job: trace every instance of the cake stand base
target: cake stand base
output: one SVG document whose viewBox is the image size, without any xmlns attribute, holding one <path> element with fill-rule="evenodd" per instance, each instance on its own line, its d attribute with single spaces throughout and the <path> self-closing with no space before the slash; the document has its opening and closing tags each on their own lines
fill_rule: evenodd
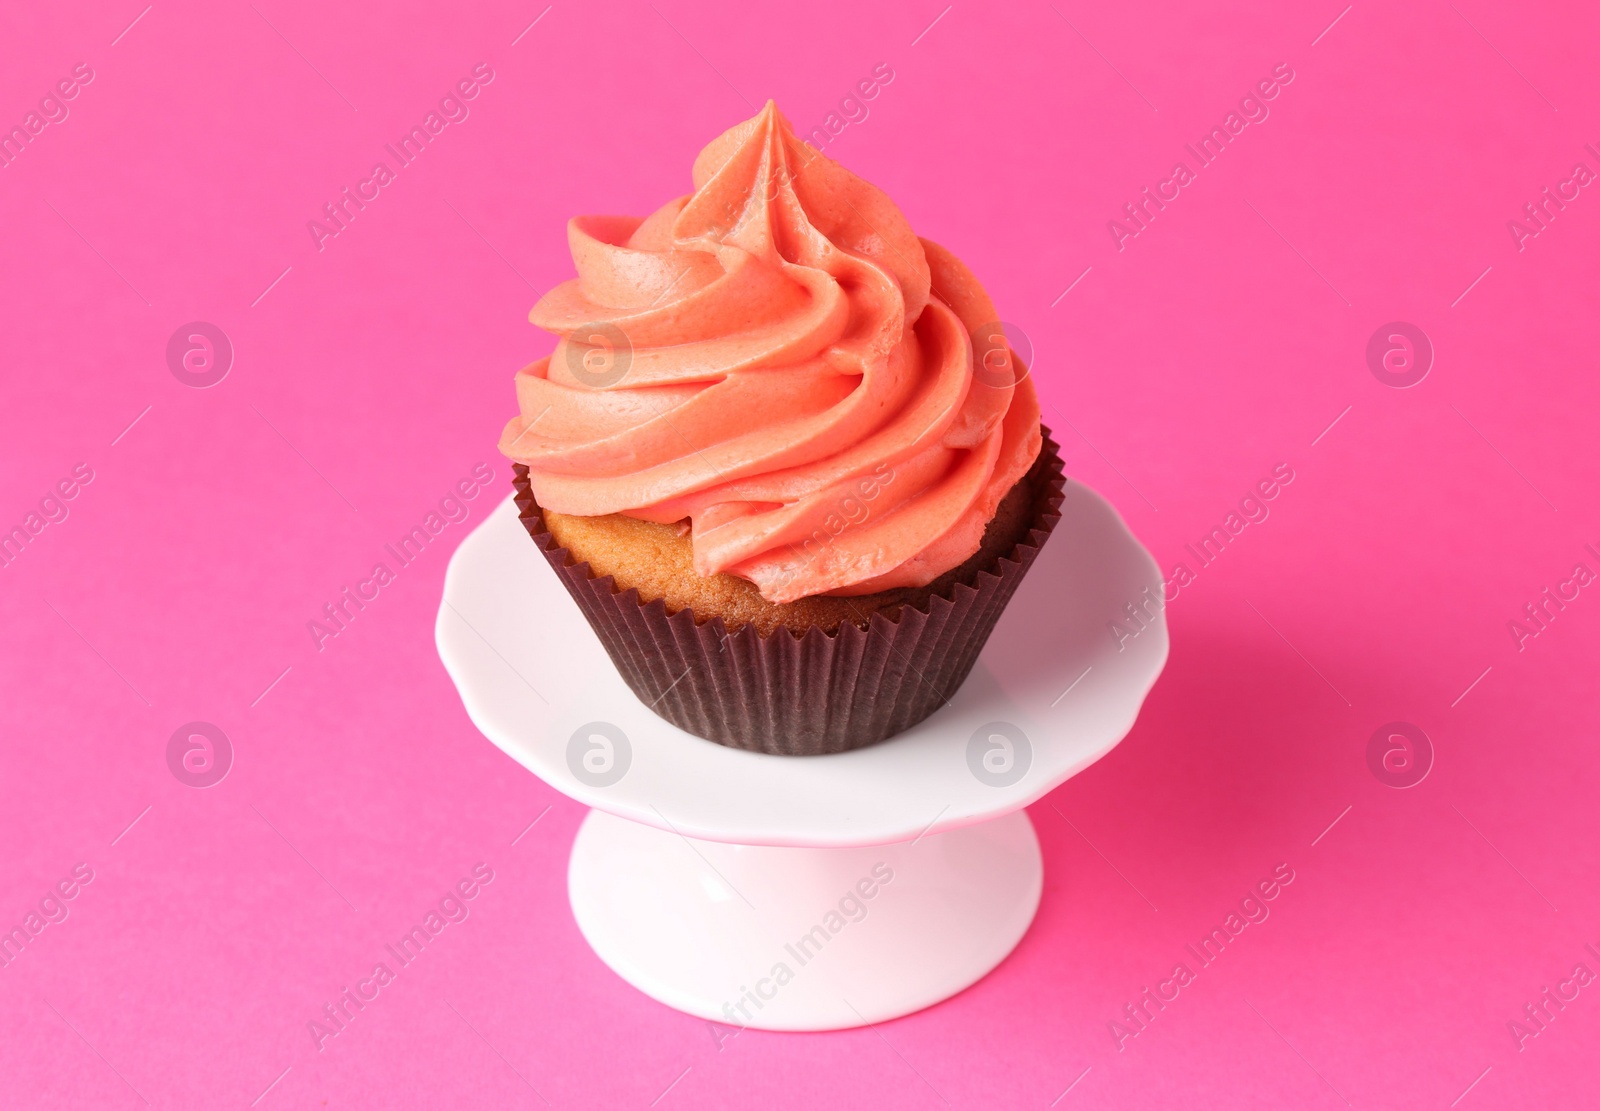
<svg viewBox="0 0 1600 1111">
<path fill-rule="evenodd" d="M 1005 958 L 1026 933 L 1042 894 L 1042 865 L 1037 839 L 1025 812 L 900 843 L 842 848 L 747 846 L 694 839 L 592 809 L 578 830 L 569 865 L 569 896 L 578 927 L 600 958 L 626 981 L 661 1002 L 687 1013 L 731 1026 L 784 1031 L 815 1031 L 857 1027 L 906 1015 L 950 997 L 982 978 Z"/>
<path fill-rule="evenodd" d="M 1163 574 L 1108 503 L 1084 485 L 1066 484 L 1061 521 L 1003 614 L 972 673 L 947 706 L 894 738 L 834 756 L 772 757 L 707 742 L 668 724 L 633 695 L 573 600 L 528 539 L 509 498 L 466 538 L 450 561 L 436 627 L 439 652 L 474 723 L 501 749 L 561 793 L 594 809 L 580 827 L 569 864 L 569 892 L 577 925 L 598 956 L 629 983 L 669 1006 L 726 1025 L 797 1031 L 849 1028 L 903 1016 L 957 994 L 997 966 L 1024 936 L 1041 898 L 1042 872 L 1037 840 L 1023 810 L 1106 754 L 1126 735 L 1169 653 L 1161 596 Z M 1107 632 L 1137 607 L 1135 636 Z"/>
</svg>

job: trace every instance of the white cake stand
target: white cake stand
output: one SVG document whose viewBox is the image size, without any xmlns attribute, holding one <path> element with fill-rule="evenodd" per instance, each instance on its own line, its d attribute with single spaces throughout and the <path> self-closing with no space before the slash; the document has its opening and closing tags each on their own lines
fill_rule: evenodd
<svg viewBox="0 0 1600 1111">
<path fill-rule="evenodd" d="M 1059 524 L 1010 603 L 971 675 L 951 704 L 901 736 L 855 752 L 819 757 L 768 756 L 727 748 L 685 733 L 656 716 L 627 687 L 580 612 L 526 534 L 508 498 L 462 544 L 450 561 L 435 631 L 439 653 L 477 727 L 505 752 L 559 791 L 593 808 L 579 829 L 568 868 L 569 896 L 578 927 L 603 961 L 639 990 L 683 1012 L 724 1023 L 773 1030 L 838 1030 L 899 1017 L 945 999 L 984 977 L 1019 943 L 1036 911 L 1042 887 L 1041 852 L 1024 808 L 1104 755 L 1127 733 L 1169 653 L 1159 569 L 1110 506 L 1090 489 L 1068 482 Z"/>
</svg>

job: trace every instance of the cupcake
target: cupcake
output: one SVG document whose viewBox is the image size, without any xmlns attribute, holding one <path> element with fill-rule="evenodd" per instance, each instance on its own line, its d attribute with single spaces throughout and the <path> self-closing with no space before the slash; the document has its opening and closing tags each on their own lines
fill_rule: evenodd
<svg viewBox="0 0 1600 1111">
<path fill-rule="evenodd" d="M 773 104 L 708 144 L 693 163 L 693 191 L 645 217 L 595 216 L 572 219 L 567 235 L 578 276 L 542 297 L 529 319 L 559 339 L 552 354 L 516 374 L 518 413 L 505 428 L 499 449 L 513 461 L 520 517 L 637 696 L 672 724 L 718 743 L 767 753 L 801 755 L 840 752 L 894 736 L 949 702 L 1056 520 L 1063 478 L 1054 445 L 1041 427 L 1037 397 L 980 283 L 950 251 L 917 236 L 889 197 L 802 142 Z"/>
</svg>

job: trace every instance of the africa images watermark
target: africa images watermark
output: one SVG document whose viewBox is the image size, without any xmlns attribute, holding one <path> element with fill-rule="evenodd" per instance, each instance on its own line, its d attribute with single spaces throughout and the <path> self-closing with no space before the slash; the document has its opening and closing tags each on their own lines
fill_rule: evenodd
<svg viewBox="0 0 1600 1111">
<path fill-rule="evenodd" d="M 753 1020 L 752 1007 L 758 1012 L 795 978 L 797 972 L 822 953 L 825 947 L 851 924 L 864 921 L 869 913 L 868 903 L 894 880 L 894 872 L 886 862 L 879 861 L 823 915 L 820 921 L 793 941 L 783 944 L 784 953 L 795 963 L 792 969 L 788 960 L 780 959 L 774 962 L 767 976 L 757 979 L 753 988 L 740 984 L 740 994 L 736 1002 L 723 1002 L 722 1011 L 730 1024 L 742 1028 Z"/>
<path fill-rule="evenodd" d="M 834 141 L 851 125 L 864 122 L 870 113 L 866 102 L 876 99 L 881 93 L 883 88 L 893 82 L 897 75 L 887 62 L 879 62 L 867 76 L 859 80 L 852 86 L 852 91 L 838 100 L 837 111 L 829 111 L 817 125 L 798 136 L 820 151 Z"/>
<path fill-rule="evenodd" d="M 1108 621 L 1107 626 L 1120 651 L 1125 651 L 1128 643 L 1154 625 L 1166 606 L 1179 596 L 1182 589 L 1197 581 L 1199 571 L 1211 565 L 1253 524 L 1262 524 L 1270 515 L 1269 502 L 1277 498 L 1297 475 L 1288 463 L 1278 463 L 1268 476 L 1258 481 L 1237 503 L 1237 511 L 1231 511 L 1197 541 L 1185 544 L 1184 548 L 1196 565 L 1193 569 L 1185 562 L 1177 562 L 1163 578 L 1163 589 L 1159 597 L 1148 585 L 1138 598 L 1125 604 L 1123 614 Z"/>
<path fill-rule="evenodd" d="M 1568 604 L 1577 600 L 1582 589 L 1596 581 L 1596 575 L 1584 562 L 1575 564 L 1569 577 L 1556 583 L 1555 587 L 1545 586 L 1534 602 L 1527 603 L 1521 616 L 1506 623 L 1508 632 L 1520 652 L 1527 650 L 1528 643 L 1546 631 Z M 1586 550 L 1599 561 L 1600 555 L 1593 544 L 1585 544 Z"/>
<path fill-rule="evenodd" d="M 0 168 L 7 167 L 52 124 L 60 125 L 69 117 L 70 111 L 67 102 L 77 98 L 83 87 L 92 83 L 97 74 L 87 63 L 79 63 L 67 77 L 61 79 L 39 100 L 37 108 L 26 113 L 21 122 L 0 131 Z"/>
<path fill-rule="evenodd" d="M 36 538 L 51 524 L 59 524 L 67 519 L 70 513 L 69 503 L 95 478 L 95 473 L 87 463 L 77 463 L 67 476 L 59 480 L 37 501 L 37 509 L 28 511 L 19 523 L 0 533 L 0 568 L 9 567 Z"/>
<path fill-rule="evenodd" d="M 1434 764 L 1434 747 L 1431 740 L 1420 727 L 1406 721 L 1393 721 L 1380 726 L 1369 738 L 1366 753 L 1368 769 L 1379 782 L 1396 789 L 1411 788 L 1425 779 Z"/>
<path fill-rule="evenodd" d="M 358 980 L 354 989 L 344 985 L 335 1000 L 324 1004 L 321 1018 L 307 1021 L 306 1028 L 318 1050 L 325 1050 L 328 1040 L 345 1031 L 368 1005 L 377 999 L 381 991 L 395 981 L 399 971 L 416 961 L 426 948 L 442 934 L 448 925 L 464 922 L 470 915 L 470 904 L 495 877 L 495 872 L 485 863 L 475 864 L 470 876 L 462 879 L 441 896 L 420 922 L 399 938 L 398 943 L 386 943 L 385 949 L 388 959 L 376 963 L 370 976 Z"/>
<path fill-rule="evenodd" d="M 398 171 L 410 165 L 451 125 L 464 123 L 470 113 L 467 102 L 476 98 L 486 86 L 494 81 L 496 74 L 487 62 L 479 62 L 468 76 L 458 81 L 438 102 L 436 110 L 430 110 L 421 121 L 384 148 L 395 164 L 392 170 L 387 160 L 376 161 L 367 177 L 341 189 L 339 198 L 324 205 L 322 218 L 307 221 L 307 230 L 319 250 L 325 249 L 326 242 L 344 231 L 360 212 L 379 197 L 382 190 L 398 179 Z"/>
<path fill-rule="evenodd" d="M 1537 1001 L 1525 1004 L 1522 1018 L 1508 1020 L 1506 1024 L 1509 1033 L 1516 1043 L 1519 1052 L 1526 1049 L 1530 1040 L 1544 1033 L 1569 1003 L 1577 999 L 1581 990 L 1596 980 L 1595 974 L 1586 964 L 1579 962 L 1574 967 L 1569 978 L 1557 981 L 1555 989 L 1544 986 Z M 1599 961 L 1600 951 L 1593 943 L 1585 943 L 1585 949 Z"/>
<path fill-rule="evenodd" d="M 1554 187 L 1545 186 L 1537 200 L 1524 204 L 1522 217 L 1507 221 L 1507 229 L 1520 252 L 1526 250 L 1529 241 L 1540 235 L 1566 206 L 1580 197 L 1581 191 L 1596 180 L 1596 174 L 1582 161 L 1575 164 L 1568 178 L 1558 181 Z M 1584 149 L 1599 161 L 1600 153 L 1593 143 L 1586 143 Z"/>
<path fill-rule="evenodd" d="M 170 735 L 166 749 L 166 760 L 169 771 L 177 781 L 191 788 L 202 789 L 212 787 L 223 780 L 233 765 L 234 750 L 231 741 L 221 729 L 213 723 L 197 720 L 182 725 Z"/>
<path fill-rule="evenodd" d="M 231 340 L 220 327 L 208 321 L 193 321 L 176 328 L 169 338 L 166 353 L 169 370 L 178 382 L 193 389 L 206 389 L 219 383 L 226 377 L 233 364 L 234 352 Z"/>
<path fill-rule="evenodd" d="M 394 563 L 392 570 L 387 561 L 376 562 L 366 578 L 358 579 L 354 587 L 346 584 L 334 601 L 324 604 L 320 619 L 307 620 L 305 627 L 319 651 L 324 650 L 329 642 L 346 631 L 368 604 L 376 600 L 383 589 L 396 581 L 399 572 L 417 560 L 433 541 L 451 524 L 464 522 L 470 514 L 468 503 L 495 479 L 490 464 L 479 462 L 467 477 L 460 480 L 438 501 L 436 510 L 430 510 L 420 522 L 391 543 L 384 544 L 384 551 Z"/>
<path fill-rule="evenodd" d="M 865 524 L 872 516 L 872 502 L 895 480 L 895 471 L 888 463 L 880 463 L 870 472 L 865 473 L 855 481 L 854 490 L 844 492 L 818 525 L 805 540 L 790 545 L 788 550 L 794 559 L 786 564 L 774 581 L 774 585 L 786 585 L 809 568 L 838 537 L 847 531 Z"/>
<path fill-rule="evenodd" d="M 970 736 L 965 749 L 965 757 L 969 772 L 978 781 L 988 786 L 998 788 L 1010 787 L 1024 779 L 1032 765 L 1032 746 L 1025 732 L 1014 723 L 1003 721 L 992 721 L 979 726 Z"/>
<path fill-rule="evenodd" d="M 1267 102 L 1278 97 L 1283 88 L 1294 81 L 1296 72 L 1285 62 L 1277 65 L 1269 76 L 1260 80 L 1238 102 L 1238 107 L 1194 143 L 1186 144 L 1184 148 L 1195 161 L 1196 169 L 1191 169 L 1186 160 L 1176 162 L 1167 178 L 1142 189 L 1139 197 L 1123 206 L 1123 218 L 1107 221 L 1107 229 L 1119 251 L 1125 250 L 1128 242 L 1142 233 L 1161 211 L 1180 196 L 1181 190 L 1199 179 L 1197 170 L 1210 165 L 1252 124 L 1263 124 L 1271 114 Z"/>
<path fill-rule="evenodd" d="M 1261 880 L 1238 903 L 1238 910 L 1229 912 L 1220 925 L 1214 928 L 1196 944 L 1185 944 L 1186 953 L 1196 962 L 1192 969 L 1187 961 L 1177 963 L 1169 977 L 1158 982 L 1155 989 L 1145 986 L 1139 996 L 1125 1006 L 1122 1018 L 1108 1020 L 1107 1028 L 1118 1050 L 1125 1050 L 1129 1040 L 1145 1032 L 1167 1005 L 1177 999 L 1182 989 L 1194 982 L 1199 972 L 1218 960 L 1249 926 L 1264 923 L 1270 915 L 1269 906 L 1297 876 L 1288 863 L 1279 863 L 1268 878 Z"/>
<path fill-rule="evenodd" d="M 576 779 L 590 787 L 610 787 L 625 777 L 631 765 L 632 751 L 631 743 L 623 730 L 612 722 L 593 721 L 578 727 L 571 735 L 565 750 L 566 762 L 571 773 Z"/>
<path fill-rule="evenodd" d="M 49 925 L 63 923 L 71 913 L 68 904 L 96 877 L 93 869 L 86 863 L 77 863 L 69 875 L 58 881 L 17 924 L 7 930 L 0 926 L 0 968 L 9 967 Z"/>
</svg>

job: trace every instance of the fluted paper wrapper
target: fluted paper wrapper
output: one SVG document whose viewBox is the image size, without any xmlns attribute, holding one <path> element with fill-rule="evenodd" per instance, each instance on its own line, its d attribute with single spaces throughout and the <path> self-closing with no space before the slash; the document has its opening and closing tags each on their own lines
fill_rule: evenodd
<svg viewBox="0 0 1600 1111">
<path fill-rule="evenodd" d="M 599 577 L 555 540 L 533 495 L 524 465 L 513 467 L 521 521 L 588 620 L 631 689 L 653 711 L 681 729 L 731 747 L 778 755 L 816 755 L 841 752 L 882 741 L 916 724 L 947 703 L 966 678 L 1004 608 L 1059 519 L 1064 477 L 1057 447 L 1046 428 L 1040 454 L 1027 478 L 1033 496 L 1033 521 L 1010 553 L 916 605 L 903 605 L 894 619 L 874 612 L 866 629 L 847 621 L 831 634 L 815 626 L 801 636 L 783 628 L 763 637 L 751 624 L 730 635 L 721 616 L 700 620 L 689 608 L 669 615 L 662 599 L 642 603 L 637 589 L 618 591 L 611 576 Z"/>
</svg>

